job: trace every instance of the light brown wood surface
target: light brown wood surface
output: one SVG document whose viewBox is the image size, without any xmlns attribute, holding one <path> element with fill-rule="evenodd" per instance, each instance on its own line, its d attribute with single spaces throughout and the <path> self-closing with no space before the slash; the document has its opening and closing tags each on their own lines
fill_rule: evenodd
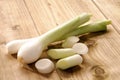
<svg viewBox="0 0 120 80">
<path fill-rule="evenodd" d="M 120 1 L 118 0 L 67 0 L 0 0 L 0 80 L 119 80 L 120 78 L 120 69 L 119 71 L 120 65 L 120 26 L 119 28 L 120 22 L 119 24 L 120 18 L 120 4 L 119 6 Z M 68 70 L 66 71 L 62 71 L 57 69 L 52 72 L 52 73 L 44 75 L 21 68 L 18 62 L 15 57 L 6 55 L 7 54 L 5 46 L 5 44 L 9 41 L 17 39 L 21 39 L 35 37 L 44 33 L 53 28 L 54 28 L 68 20 L 82 13 L 84 12 L 93 13 L 93 18 L 92 16 L 91 21 L 93 21 L 103 19 L 111 19 L 113 24 L 108 26 L 108 32 L 104 33 L 93 33 L 85 37 L 96 41 L 97 45 L 89 48 L 89 53 L 85 55 L 83 55 L 84 61 L 81 65 L 80 67 L 76 67 Z"/>
</svg>

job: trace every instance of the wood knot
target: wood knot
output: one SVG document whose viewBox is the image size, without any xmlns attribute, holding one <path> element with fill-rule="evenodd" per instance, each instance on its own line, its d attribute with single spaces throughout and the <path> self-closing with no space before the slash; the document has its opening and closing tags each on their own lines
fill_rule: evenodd
<svg viewBox="0 0 120 80">
<path fill-rule="evenodd" d="M 97 66 L 93 66 L 91 69 L 93 77 L 95 80 L 106 80 L 107 79 L 108 80 L 109 75 L 107 70 L 108 69 L 102 66 L 98 65 Z"/>
<path fill-rule="evenodd" d="M 56 23 L 56 27 L 57 26 L 60 24 Z"/>
<path fill-rule="evenodd" d="M 91 69 L 93 73 L 97 75 L 101 75 L 106 73 L 103 67 L 98 65 L 97 66 L 93 66 Z"/>
<path fill-rule="evenodd" d="M 13 27 L 12 25 L 12 30 L 18 30 L 20 26 L 21 25 L 14 25 Z"/>
<path fill-rule="evenodd" d="M 48 2 L 48 5 L 51 6 L 51 3 Z"/>
<path fill-rule="evenodd" d="M 1 33 L 0 36 L 1 34 L 0 40 L 0 44 L 5 44 L 6 42 L 5 38 Z"/>
<path fill-rule="evenodd" d="M 90 40 L 88 39 L 85 43 L 88 47 L 93 46 L 95 46 L 97 44 L 95 40 Z"/>
<path fill-rule="evenodd" d="M 98 74 L 104 74 L 105 73 L 104 69 L 103 69 L 99 67 L 95 67 L 95 73 Z"/>
</svg>

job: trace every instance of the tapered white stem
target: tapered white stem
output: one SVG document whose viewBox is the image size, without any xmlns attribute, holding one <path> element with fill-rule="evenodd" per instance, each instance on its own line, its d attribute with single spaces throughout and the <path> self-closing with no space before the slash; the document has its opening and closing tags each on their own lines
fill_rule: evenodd
<svg viewBox="0 0 120 80">
<path fill-rule="evenodd" d="M 16 54 L 22 45 L 26 43 L 27 42 L 34 40 L 36 38 L 30 38 L 32 39 L 27 39 L 15 40 L 11 41 L 6 44 L 6 46 L 8 50 L 8 54 Z"/>
</svg>

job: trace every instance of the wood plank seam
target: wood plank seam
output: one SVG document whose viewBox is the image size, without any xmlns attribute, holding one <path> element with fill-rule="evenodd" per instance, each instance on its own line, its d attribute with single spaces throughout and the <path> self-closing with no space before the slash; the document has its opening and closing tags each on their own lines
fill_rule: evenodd
<svg viewBox="0 0 120 80">
<path fill-rule="evenodd" d="M 38 26 L 35 20 L 36 17 L 34 18 L 33 16 L 34 14 L 32 15 L 31 11 L 30 11 L 30 6 L 32 6 L 30 5 L 30 6 L 27 4 L 28 7 L 30 12 L 30 13 L 36 25 L 37 25 L 36 27 L 37 27 L 37 29 L 39 29 Z M 74 79 L 74 78 L 77 79 L 77 75 L 74 76 L 72 76 L 73 78 L 70 77 L 71 75 L 67 77 L 70 77 L 70 78 L 66 78 L 70 80 Z M 89 79 L 89 75 L 88 74 L 86 79 L 88 80 Z M 101 12 L 99 12 L 99 10 L 97 10 L 98 8 L 96 8 L 96 6 L 95 7 L 96 9 L 95 10 L 97 10 L 98 12 L 101 13 Z M 79 77 L 80 79 L 81 80 L 81 78 L 82 78 L 82 80 L 83 80 L 84 78 L 82 78 L 82 76 Z M 54 13 L 54 11 L 52 10 L 50 11 L 51 14 L 51 11 Z M 74 73 L 71 72 L 72 75 L 74 75 Z M 61 80 L 64 80 L 64 77 Z M 91 3 L 94 3 L 91 1 Z M 44 6 L 41 6 L 41 7 L 44 7 Z M 49 6 L 51 8 L 51 6 Z M 87 10 L 88 12 L 89 10 Z M 38 20 L 38 22 L 40 21 Z M 58 74 L 60 76 L 60 74 Z M 36 1 L 37 4 L 37 1 Z M 82 72 L 79 72 L 82 73 Z M 66 74 L 69 75 L 69 74 Z M 80 75 L 80 74 L 77 74 Z M 33 1 L 34 2 L 34 0 Z M 27 3 L 27 1 L 26 2 Z M 95 5 L 93 4 L 93 5 Z M 94 7 L 93 8 L 94 9 Z M 80 11 L 78 10 L 78 11 Z M 76 12 L 77 13 L 77 11 Z M 38 14 L 40 14 L 38 13 Z M 38 30 L 38 31 L 40 31 Z M 96 60 L 96 58 L 95 59 Z M 71 1 L 72 1 L 72 0 Z M 78 1 L 78 0 L 77 0 Z M 82 1 L 82 0 L 81 1 Z M 72 10 L 72 9 L 71 9 Z M 70 11 L 71 12 L 71 11 Z M 102 14 L 103 15 L 103 14 Z M 39 15 L 38 16 L 39 16 Z M 47 19 L 47 18 L 46 19 Z M 89 60 L 89 59 L 88 59 Z M 64 75 L 64 74 L 63 75 Z M 61 77 L 60 77 L 61 78 Z M 66 80 L 66 79 L 65 80 Z"/>
<path fill-rule="evenodd" d="M 24 3 L 30 16 L 32 21 L 33 21 L 33 24 L 38 34 L 39 36 L 40 34 L 37 28 L 34 20 L 32 16 L 26 3 L 25 0 L 23 0 Z"/>
<path fill-rule="evenodd" d="M 24 3 L 27 9 L 32 21 L 33 21 L 34 26 L 38 34 L 40 35 L 40 33 L 37 28 L 37 26 L 32 16 L 28 6 L 25 0 L 23 0 Z M 53 18 L 55 22 L 57 26 L 59 24 L 57 23 L 52 11 L 50 5 L 49 8 L 53 17 Z M 60 80 L 62 80 L 62 79 L 56 70 L 58 76 Z M 49 5 L 49 2 L 48 3 Z"/>
<path fill-rule="evenodd" d="M 47 0 L 48 5 L 49 3 L 49 8 L 51 13 L 53 17 L 54 22 L 55 21 L 57 27 L 58 24 L 56 19 L 54 15 L 51 7 L 49 2 Z"/>
<path fill-rule="evenodd" d="M 37 30 L 37 26 L 35 22 L 31 13 L 27 4 L 25 0 L 23 0 L 28 11 L 32 20 L 37 31 L 40 36 L 40 33 L 38 29 Z M 56 26 L 58 26 L 58 23 L 56 21 L 57 21 L 54 15 L 49 2 L 47 0 L 48 5 L 49 3 L 49 8 L 52 15 L 54 22 L 55 20 Z"/>
<path fill-rule="evenodd" d="M 106 19 L 109 19 L 100 8 L 94 0 L 91 0 L 96 7 L 97 9 L 98 7 L 98 9 L 101 13 Z M 110 24 L 112 25 L 116 32 L 120 35 L 120 33 L 115 27 L 114 23 Z"/>
</svg>

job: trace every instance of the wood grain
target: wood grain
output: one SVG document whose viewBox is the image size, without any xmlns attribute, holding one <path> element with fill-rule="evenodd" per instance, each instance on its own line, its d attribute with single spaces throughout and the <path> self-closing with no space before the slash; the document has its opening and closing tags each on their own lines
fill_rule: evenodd
<svg viewBox="0 0 120 80">
<path fill-rule="evenodd" d="M 115 6 L 118 5 L 118 0 L 115 0 L 115 3 L 112 2 L 112 0 L 93 0 L 95 1 L 89 0 L 1 0 L 0 3 L 0 21 L 1 19 L 0 26 L 0 36 L 1 34 L 0 43 L 0 80 L 116 80 L 120 79 L 119 74 L 120 76 L 119 66 L 120 68 L 120 57 L 119 59 L 120 53 L 119 55 L 120 49 L 120 45 L 119 24 L 119 20 L 120 15 L 116 13 L 119 12 L 119 8 Z M 93 14 L 93 16 L 91 20 L 92 21 L 109 18 L 110 19 L 112 19 L 112 24 L 114 25 L 109 25 L 108 28 L 108 32 L 91 33 L 91 34 L 81 37 L 81 39 L 86 40 L 91 39 L 96 41 L 97 45 L 89 47 L 89 53 L 85 55 L 81 55 L 84 59 L 83 63 L 79 66 L 74 67 L 70 69 L 64 71 L 57 69 L 50 74 L 43 75 L 35 72 L 30 71 L 20 67 L 19 64 L 15 58 L 11 56 L 6 56 L 5 43 L 11 40 L 25 38 L 34 37 L 42 34 L 53 28 L 78 15 L 84 12 L 88 12 Z M 114 12 L 113 10 L 112 14 L 109 13 L 110 9 L 111 8 L 116 11 Z M 119 17 L 116 17 L 116 15 L 119 16 Z M 106 6 L 103 5 L 108 5 Z"/>
<path fill-rule="evenodd" d="M 102 10 L 101 11 L 104 15 L 106 18 L 111 19 L 113 23 L 112 24 L 113 26 L 120 35 L 120 29 L 119 24 L 120 26 L 119 20 L 120 22 L 120 16 L 119 18 L 120 14 L 119 15 L 120 11 L 120 1 L 118 0 L 104 0 L 106 1 L 102 0 L 93 0 L 94 4 L 100 9 L 98 10 Z"/>
<path fill-rule="evenodd" d="M 7 0 L 4 0 L 0 1 L 0 21 L 1 19 L 0 26 L 1 24 L 0 29 L 0 34 L 4 36 L 7 41 L 9 41 L 15 39 L 25 38 L 37 36 L 38 34 L 35 27 L 34 28 L 33 20 L 32 22 L 31 17 L 28 12 L 25 6 L 23 1 L 11 0 L 12 1 Z"/>
<path fill-rule="evenodd" d="M 116 31 L 112 26 L 109 26 L 109 32 L 103 35 L 99 35 L 99 33 L 97 37 L 97 34 L 90 37 L 92 39 L 97 40 L 95 41 L 99 44 L 98 45 L 92 48 L 90 48 L 90 51 L 88 55 L 83 56 L 84 58 L 84 63 L 82 64 L 82 68 L 78 68 L 74 70 L 75 69 L 68 71 L 70 70 L 66 71 L 57 70 L 60 77 L 64 80 L 82 80 L 80 79 L 87 80 L 94 80 L 92 79 L 98 80 L 102 80 L 107 79 L 105 80 L 115 79 L 115 76 L 118 76 L 119 72 L 118 70 L 116 73 L 116 71 L 120 65 L 116 63 L 119 63 L 119 56 L 118 52 L 120 51 L 119 48 L 115 48 L 119 46 L 120 46 L 120 45 L 116 44 L 120 42 L 119 38 L 120 38 L 119 34 Z M 42 12 L 40 14 L 39 11 L 46 11 L 50 14 L 43 14 L 43 15 L 47 16 L 51 15 L 54 20 L 54 21 L 53 25 L 57 24 L 61 24 L 67 20 L 73 17 L 74 16 L 78 15 L 83 12 L 88 12 L 93 14 L 93 16 L 92 20 L 94 20 L 105 19 L 104 15 L 101 12 L 91 0 L 57 0 L 59 1 L 51 0 L 35 0 L 37 1 L 31 0 L 25 0 L 26 4 L 27 5 L 29 10 L 31 14 L 31 15 L 35 21 L 36 25 L 39 26 L 41 25 L 40 20 L 36 19 L 38 17 L 44 19 L 41 15 Z M 45 23 L 48 23 L 48 27 L 49 25 L 49 21 L 46 21 L 45 19 Z M 116 62 L 115 66 L 112 66 L 113 62 L 114 63 Z M 114 56 L 117 59 L 112 60 Z M 38 26 L 38 30 L 40 31 L 41 30 Z M 42 4 L 41 5 L 41 6 L 38 5 Z M 51 27 L 53 28 L 55 26 Z M 115 71 L 113 70 L 116 69 Z M 113 43 L 115 44 L 112 44 Z"/>
<path fill-rule="evenodd" d="M 52 80 L 54 77 L 54 79 L 59 80 L 59 78 L 55 71 L 53 73 L 46 76 L 42 75 L 42 77 L 40 74 L 33 72 L 30 71 L 20 67 L 19 63 L 17 62 L 16 58 L 13 57 L 8 55 L 9 56 L 6 56 L 7 52 L 6 53 L 5 43 L 12 40 L 26 38 L 34 37 L 39 35 L 39 33 L 37 31 L 34 23 L 33 20 L 32 20 L 28 10 L 27 9 L 25 4 L 23 0 L 3 0 L 1 1 L 0 2 L 0 21 L 1 19 L 0 24 L 0 37 L 1 35 L 0 40 L 0 80 L 41 80 L 39 79 L 44 80 L 49 80 L 47 79 Z"/>
</svg>

